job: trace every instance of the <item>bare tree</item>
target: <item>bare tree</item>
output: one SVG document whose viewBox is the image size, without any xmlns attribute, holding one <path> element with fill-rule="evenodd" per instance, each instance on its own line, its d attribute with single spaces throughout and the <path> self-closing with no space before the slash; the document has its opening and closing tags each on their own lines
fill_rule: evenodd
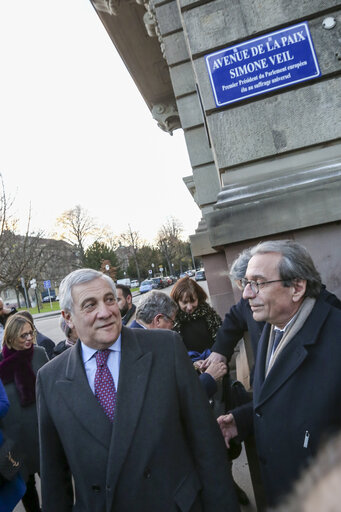
<svg viewBox="0 0 341 512">
<path fill-rule="evenodd" d="M 183 231 L 183 227 L 180 221 L 173 217 L 169 217 L 159 230 L 157 235 L 156 242 L 159 249 L 162 253 L 167 262 L 167 265 L 169 269 L 169 274 L 172 274 L 172 265 L 179 254 L 179 248 L 181 240 L 181 236 Z"/>
<path fill-rule="evenodd" d="M 141 280 L 141 276 L 139 264 L 137 255 L 140 248 L 143 242 L 138 231 L 134 231 L 128 223 L 128 230 L 120 235 L 120 240 L 122 244 L 127 247 L 131 256 L 133 257 L 136 268 L 137 278 L 139 282 Z"/>
<path fill-rule="evenodd" d="M 94 219 L 90 216 L 88 212 L 79 205 L 78 205 L 71 209 L 66 211 L 56 220 L 63 230 L 61 237 L 64 240 L 78 247 L 80 260 L 82 265 L 84 264 L 85 256 L 85 244 L 87 239 L 91 237 L 99 238 L 99 229 L 96 224 Z"/>
</svg>

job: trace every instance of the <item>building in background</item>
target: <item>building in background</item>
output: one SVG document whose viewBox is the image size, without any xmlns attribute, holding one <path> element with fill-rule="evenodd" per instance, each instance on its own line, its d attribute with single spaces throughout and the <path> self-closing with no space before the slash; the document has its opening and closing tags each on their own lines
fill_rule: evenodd
<svg viewBox="0 0 341 512">
<path fill-rule="evenodd" d="M 191 239 L 193 255 L 202 257 L 213 306 L 223 315 L 235 300 L 227 275 L 228 267 L 241 250 L 262 240 L 276 238 L 293 238 L 307 247 L 317 265 L 328 288 L 341 297 L 341 267 L 339 255 L 341 251 L 341 141 L 341 2 L 336 0 L 317 1 L 267 0 L 256 2 L 252 0 L 120 0 L 91 0 L 95 9 L 160 128 L 169 133 L 179 128 L 183 129 L 193 173 L 183 180 L 202 212 L 202 219 Z"/>
</svg>

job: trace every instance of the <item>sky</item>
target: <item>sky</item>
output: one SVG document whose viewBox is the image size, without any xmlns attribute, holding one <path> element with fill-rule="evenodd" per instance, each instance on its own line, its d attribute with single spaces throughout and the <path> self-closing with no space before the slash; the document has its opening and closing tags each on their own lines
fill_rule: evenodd
<svg viewBox="0 0 341 512">
<path fill-rule="evenodd" d="M 21 230 L 25 230 L 30 204 L 32 212 L 31 228 L 35 230 L 44 230 L 46 236 L 56 232 L 56 219 L 65 211 L 80 204 L 101 227 L 107 227 L 116 235 L 127 230 L 129 223 L 148 243 L 153 241 L 160 226 L 172 215 L 183 223 L 185 237 L 194 232 L 202 215 L 181 178 L 192 173 L 182 130 L 176 130 L 172 137 L 158 127 L 93 8 L 88 0 L 1 0 L 0 5 L 0 172 L 3 177 L 7 196 L 14 198 L 14 212 L 20 219 Z"/>
</svg>

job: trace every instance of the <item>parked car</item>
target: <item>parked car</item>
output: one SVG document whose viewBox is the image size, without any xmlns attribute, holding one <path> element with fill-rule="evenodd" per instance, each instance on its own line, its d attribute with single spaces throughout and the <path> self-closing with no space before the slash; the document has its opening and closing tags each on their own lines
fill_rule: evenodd
<svg viewBox="0 0 341 512">
<path fill-rule="evenodd" d="M 165 285 L 163 279 L 164 278 L 158 277 L 153 277 L 152 280 L 155 285 L 155 288 L 161 289 L 165 287 Z"/>
<path fill-rule="evenodd" d="M 135 288 L 139 287 L 139 281 L 137 280 L 132 280 L 130 286 L 131 288 Z"/>
<path fill-rule="evenodd" d="M 154 284 L 152 280 L 151 279 L 147 279 L 142 282 L 139 288 L 140 293 L 142 294 L 150 291 L 154 288 Z"/>
<path fill-rule="evenodd" d="M 196 272 L 195 276 L 195 280 L 197 281 L 206 280 L 205 273 L 205 271 L 204 270 L 200 270 Z"/>
<path fill-rule="evenodd" d="M 166 276 L 165 279 L 167 283 L 167 286 L 171 286 L 169 285 L 173 284 L 173 280 L 172 280 L 171 276 Z"/>
<path fill-rule="evenodd" d="M 50 298 L 53 303 L 56 299 L 56 297 L 54 296 L 45 296 L 42 300 L 43 304 L 44 303 L 50 302 Z"/>
<path fill-rule="evenodd" d="M 188 276 L 189 275 L 185 272 L 181 272 L 183 273 L 180 273 L 180 278 L 183 278 Z"/>
<path fill-rule="evenodd" d="M 190 269 L 191 270 L 186 271 L 186 274 L 190 277 L 194 277 L 195 273 L 194 271 Z"/>
</svg>

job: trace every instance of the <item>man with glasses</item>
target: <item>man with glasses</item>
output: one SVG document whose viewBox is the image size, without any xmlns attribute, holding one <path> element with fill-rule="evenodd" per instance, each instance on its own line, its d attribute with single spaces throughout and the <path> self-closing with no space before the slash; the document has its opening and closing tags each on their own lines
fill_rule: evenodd
<svg viewBox="0 0 341 512">
<path fill-rule="evenodd" d="M 178 308 L 177 304 L 165 293 L 156 290 L 148 293 L 140 302 L 136 311 L 136 319 L 129 327 L 134 328 L 157 329 L 172 329 L 174 325 L 176 313 Z"/>
<path fill-rule="evenodd" d="M 266 322 L 258 347 L 253 386 L 253 403 L 247 404 L 218 419 L 226 444 L 237 435 L 243 440 L 254 432 L 263 482 L 269 506 L 273 506 L 289 491 L 302 470 L 316 453 L 321 442 L 332 432 L 341 427 L 341 338 L 341 312 L 326 302 L 321 291 L 321 278 L 307 250 L 299 244 L 291 240 L 262 242 L 252 250 L 245 277 L 242 282 L 244 299 L 248 299 L 255 321 Z"/>
</svg>

